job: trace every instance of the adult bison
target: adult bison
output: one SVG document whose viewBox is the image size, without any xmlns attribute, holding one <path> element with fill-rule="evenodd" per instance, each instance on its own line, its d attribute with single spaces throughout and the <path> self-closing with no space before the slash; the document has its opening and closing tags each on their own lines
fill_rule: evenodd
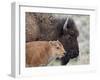
<svg viewBox="0 0 100 80">
<path fill-rule="evenodd" d="M 62 57 L 61 62 L 62 65 L 66 65 L 69 61 L 71 59 L 76 58 L 79 54 L 79 48 L 77 38 L 79 34 L 79 33 L 77 29 L 76 25 L 73 19 L 70 16 L 69 18 L 65 15 L 59 14 L 43 13 L 35 13 L 27 12 L 26 15 L 26 42 L 35 41 L 42 41 L 47 40 L 45 41 L 55 40 L 59 40 L 63 45 L 66 51 L 65 55 L 66 56 Z"/>
</svg>

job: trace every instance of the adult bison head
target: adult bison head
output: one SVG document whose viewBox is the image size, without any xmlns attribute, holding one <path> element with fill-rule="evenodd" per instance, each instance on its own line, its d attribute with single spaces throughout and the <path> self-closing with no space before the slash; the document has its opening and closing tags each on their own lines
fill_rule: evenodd
<svg viewBox="0 0 100 80">
<path fill-rule="evenodd" d="M 61 35 L 62 35 L 59 39 L 63 45 L 66 51 L 64 58 L 63 56 L 61 60 L 63 66 L 64 65 L 68 63 L 70 59 L 76 58 L 79 54 L 79 47 L 78 43 L 77 38 L 79 34 L 78 30 L 75 23 L 73 19 L 69 17 L 69 19 L 68 17 L 64 24 L 63 28 L 64 29 L 60 31 L 62 31 Z"/>
</svg>

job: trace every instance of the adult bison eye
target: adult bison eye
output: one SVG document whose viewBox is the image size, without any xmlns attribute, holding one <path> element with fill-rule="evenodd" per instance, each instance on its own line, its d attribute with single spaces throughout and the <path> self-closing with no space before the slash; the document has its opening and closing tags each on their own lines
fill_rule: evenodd
<svg viewBox="0 0 100 80">
<path fill-rule="evenodd" d="M 74 31 L 71 31 L 70 34 L 72 37 L 74 35 Z"/>
<path fill-rule="evenodd" d="M 66 40 L 70 41 L 68 40 L 70 40 L 72 36 L 68 34 L 68 35 L 65 36 Z"/>
</svg>

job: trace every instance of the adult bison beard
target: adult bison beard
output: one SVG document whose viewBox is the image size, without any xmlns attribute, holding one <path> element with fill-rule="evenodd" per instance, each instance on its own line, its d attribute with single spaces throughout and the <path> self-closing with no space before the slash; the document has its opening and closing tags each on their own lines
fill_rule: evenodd
<svg viewBox="0 0 100 80">
<path fill-rule="evenodd" d="M 61 58 L 61 63 L 62 65 L 66 65 L 69 61 L 71 59 L 75 58 L 79 56 L 79 47 L 77 39 L 77 37 L 73 37 L 68 34 L 68 36 L 66 33 L 66 36 L 64 36 L 58 40 L 63 44 L 63 45 L 66 51 L 65 56 Z"/>
<path fill-rule="evenodd" d="M 62 65 L 66 65 L 69 61 L 71 59 L 75 58 L 79 55 L 79 51 L 78 50 L 68 49 L 70 50 L 66 50 L 68 51 L 66 52 L 64 57 L 61 58 L 61 63 Z"/>
</svg>

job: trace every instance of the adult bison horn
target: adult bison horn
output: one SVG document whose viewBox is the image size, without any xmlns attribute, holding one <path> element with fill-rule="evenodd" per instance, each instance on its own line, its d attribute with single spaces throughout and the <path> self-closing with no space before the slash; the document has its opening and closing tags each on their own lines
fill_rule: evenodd
<svg viewBox="0 0 100 80">
<path fill-rule="evenodd" d="M 67 26 L 69 18 L 68 16 L 64 24 L 63 29 L 64 30 L 68 31 L 67 30 Z"/>
</svg>

